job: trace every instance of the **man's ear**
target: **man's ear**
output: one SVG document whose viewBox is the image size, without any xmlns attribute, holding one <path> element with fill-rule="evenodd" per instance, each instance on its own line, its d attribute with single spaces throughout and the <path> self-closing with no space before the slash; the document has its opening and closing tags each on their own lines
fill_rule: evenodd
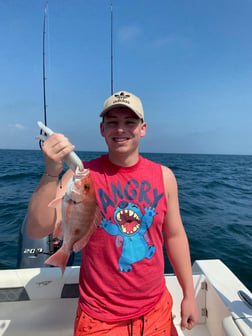
<svg viewBox="0 0 252 336">
<path fill-rule="evenodd" d="M 100 124 L 100 132 L 103 137 L 104 137 L 104 124 L 102 121 Z"/>
<path fill-rule="evenodd" d="M 146 133 L 146 130 L 147 126 L 146 122 L 143 122 L 141 126 L 141 135 L 140 133 L 141 137 L 144 137 Z"/>
</svg>

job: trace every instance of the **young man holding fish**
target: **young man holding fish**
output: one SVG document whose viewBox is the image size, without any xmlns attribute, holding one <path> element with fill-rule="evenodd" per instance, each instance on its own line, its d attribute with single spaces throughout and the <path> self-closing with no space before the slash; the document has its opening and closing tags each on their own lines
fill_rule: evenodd
<svg viewBox="0 0 252 336">
<path fill-rule="evenodd" d="M 143 335 L 148 336 L 169 335 L 173 336 L 178 335 L 172 323 L 172 298 L 165 285 L 164 270 L 163 243 L 165 243 L 169 259 L 183 291 L 183 299 L 181 305 L 181 329 L 191 329 L 199 321 L 195 299 L 188 242 L 180 214 L 176 179 L 170 169 L 139 156 L 139 140 L 146 135 L 146 123 L 144 119 L 144 113 L 140 99 L 131 93 L 122 91 L 114 94 L 105 101 L 101 117 L 100 131 L 108 146 L 108 154 L 84 163 L 86 176 L 78 182 L 78 171 L 74 176 L 72 171 L 67 171 L 59 184 L 58 177 L 63 170 L 64 158 L 75 148 L 63 134 L 54 133 L 43 144 L 46 171 L 32 197 L 29 207 L 27 229 L 30 236 L 34 238 L 41 238 L 56 230 L 62 219 L 64 240 L 68 242 L 51 264 L 61 267 L 63 272 L 71 249 L 82 249 L 82 257 L 80 273 L 80 295 L 75 324 L 74 336 L 95 335 Z M 62 212 L 47 206 L 56 198 L 63 197 Z M 79 184 L 83 185 L 77 192 L 81 201 L 76 203 L 71 197 L 69 190 Z M 80 233 L 82 226 L 86 226 L 85 232 L 92 232 L 91 237 L 87 243 L 86 234 Z M 97 204 L 90 217 L 91 207 L 89 202 Z M 89 220 L 84 219 L 88 214 Z"/>
</svg>

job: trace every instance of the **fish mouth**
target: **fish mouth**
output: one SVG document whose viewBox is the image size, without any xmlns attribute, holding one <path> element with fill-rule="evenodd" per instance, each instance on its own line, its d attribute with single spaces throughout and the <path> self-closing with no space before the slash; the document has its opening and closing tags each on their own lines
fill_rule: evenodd
<svg viewBox="0 0 252 336">
<path fill-rule="evenodd" d="M 139 230 L 141 222 L 139 216 L 133 211 L 129 209 L 124 209 L 117 213 L 116 218 L 116 219 L 120 226 L 121 230 L 124 234 L 131 235 L 135 233 Z"/>
<path fill-rule="evenodd" d="M 90 173 L 89 169 L 85 169 L 85 168 L 81 171 L 79 167 L 79 166 L 76 167 L 75 176 L 77 179 L 81 179 L 85 177 Z"/>
<path fill-rule="evenodd" d="M 69 199 L 75 204 L 81 203 L 83 200 L 83 195 L 77 190 L 73 188 L 72 189 L 70 195 L 69 194 Z"/>
</svg>

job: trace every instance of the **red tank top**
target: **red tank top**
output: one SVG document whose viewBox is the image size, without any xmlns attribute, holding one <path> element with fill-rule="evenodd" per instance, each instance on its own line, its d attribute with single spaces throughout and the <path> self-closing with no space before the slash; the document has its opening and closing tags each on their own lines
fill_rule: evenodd
<svg viewBox="0 0 252 336">
<path fill-rule="evenodd" d="M 165 289 L 164 270 L 163 243 L 162 227 L 167 208 L 161 165 L 141 157 L 136 165 L 129 167 L 120 167 L 111 163 L 106 155 L 84 163 L 85 167 L 90 169 L 95 185 L 98 205 L 104 217 L 101 223 L 82 252 L 80 279 L 80 297 L 79 301 L 82 309 L 91 316 L 100 320 L 109 321 L 116 321 L 130 319 L 143 315 L 154 307 L 161 297 Z"/>
</svg>

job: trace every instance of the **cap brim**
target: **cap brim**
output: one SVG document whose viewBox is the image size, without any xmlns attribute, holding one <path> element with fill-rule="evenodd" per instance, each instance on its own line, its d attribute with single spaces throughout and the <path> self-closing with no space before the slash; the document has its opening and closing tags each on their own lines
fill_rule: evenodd
<svg viewBox="0 0 252 336">
<path fill-rule="evenodd" d="M 142 119 L 135 110 L 134 110 L 127 105 L 120 103 L 116 104 L 113 104 L 115 105 L 109 107 L 105 109 L 100 113 L 100 117 L 104 117 L 105 114 L 111 110 L 117 107 L 125 107 L 134 112 L 139 119 Z"/>
</svg>

